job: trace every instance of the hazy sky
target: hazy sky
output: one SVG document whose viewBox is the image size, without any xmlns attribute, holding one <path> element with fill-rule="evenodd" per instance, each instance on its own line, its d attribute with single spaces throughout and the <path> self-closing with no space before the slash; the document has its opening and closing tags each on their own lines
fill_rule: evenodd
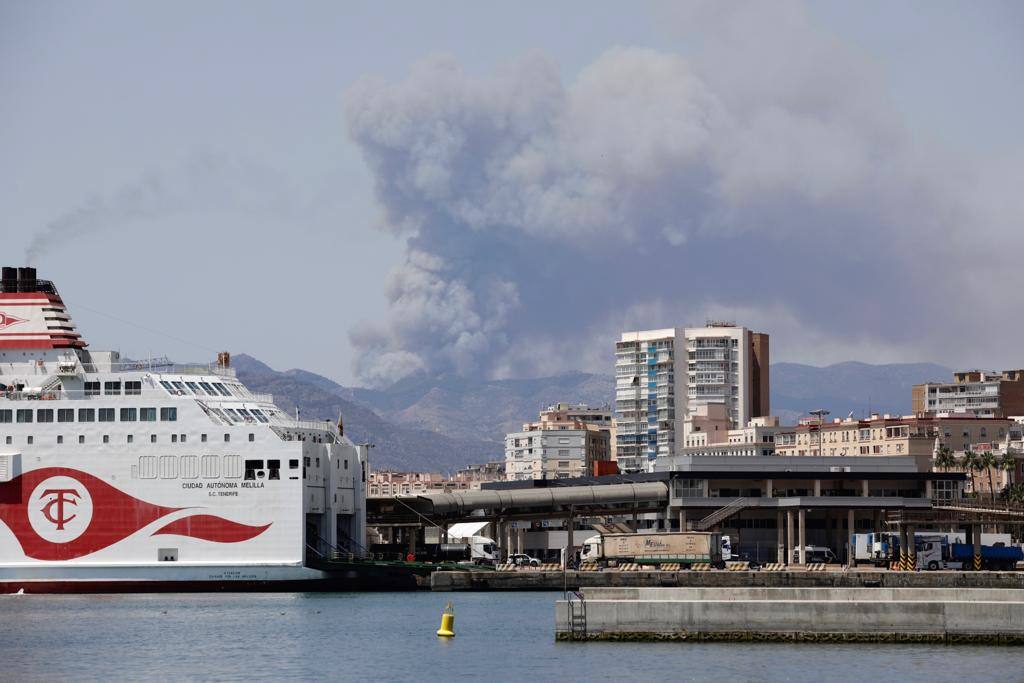
<svg viewBox="0 0 1024 683">
<path fill-rule="evenodd" d="M 304 367 L 348 383 L 386 383 L 418 369 L 478 376 L 525 376 L 575 368 L 610 372 L 613 340 L 620 329 L 695 324 L 710 316 L 730 318 L 773 334 L 773 359 L 807 362 L 929 360 L 953 366 L 1020 367 L 1023 193 L 1024 5 L 1018 2 L 927 2 L 508 3 L 0 2 L 0 261 L 34 265 L 55 280 L 92 347 L 189 359 L 211 358 L 217 349 L 251 353 L 278 368 Z"/>
</svg>

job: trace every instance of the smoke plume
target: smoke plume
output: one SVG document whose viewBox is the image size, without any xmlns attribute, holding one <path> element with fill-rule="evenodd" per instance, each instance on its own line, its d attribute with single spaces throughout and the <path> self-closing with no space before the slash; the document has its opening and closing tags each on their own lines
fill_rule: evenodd
<svg viewBox="0 0 1024 683">
<path fill-rule="evenodd" d="M 883 80 L 869 62 L 814 26 L 796 3 L 737 3 L 731 12 L 707 12 L 698 4 L 677 18 L 692 32 L 714 35 L 692 58 L 648 49 L 615 47 L 565 83 L 556 64 L 541 54 L 529 55 L 488 78 L 471 77 L 455 59 L 436 55 L 421 62 L 399 83 L 364 79 L 346 94 L 348 129 L 373 174 L 386 229 L 408 240 L 407 258 L 389 277 L 389 319 L 354 331 L 357 376 L 370 384 L 386 384 L 418 371 L 486 377 L 521 376 L 561 369 L 610 367 L 613 337 L 623 329 L 701 323 L 707 315 L 743 314 L 739 322 L 773 333 L 800 353 L 814 344 L 940 358 L 956 345 L 938 336 L 951 325 L 983 325 L 1001 304 L 990 299 L 951 311 L 951 305 L 981 293 L 979 281 L 947 268 L 936 278 L 936 265 L 964 263 L 981 256 L 998 235 L 1021 242 L 979 199 L 980 180 L 964 162 L 917 148 L 888 103 Z M 991 268 L 1009 268 L 1009 261 L 995 258 Z"/>
</svg>

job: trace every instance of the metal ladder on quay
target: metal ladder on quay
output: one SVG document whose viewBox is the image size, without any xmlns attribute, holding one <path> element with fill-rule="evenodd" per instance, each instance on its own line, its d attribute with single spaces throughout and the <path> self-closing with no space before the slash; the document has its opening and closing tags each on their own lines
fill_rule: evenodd
<svg viewBox="0 0 1024 683">
<path fill-rule="evenodd" d="M 568 612 L 569 639 L 583 641 L 587 640 L 587 629 L 586 606 L 585 599 L 581 592 L 571 591 L 568 596 L 567 606 Z"/>
</svg>

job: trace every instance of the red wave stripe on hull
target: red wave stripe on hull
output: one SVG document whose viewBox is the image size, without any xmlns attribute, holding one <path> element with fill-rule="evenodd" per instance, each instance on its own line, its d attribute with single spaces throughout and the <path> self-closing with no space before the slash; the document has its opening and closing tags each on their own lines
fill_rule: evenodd
<svg viewBox="0 0 1024 683">
<path fill-rule="evenodd" d="M 53 561 L 72 560 L 111 546 L 160 518 L 182 509 L 155 505 L 134 497 L 87 473 L 69 468 L 49 467 L 30 471 L 0 485 L 0 520 L 8 526 L 17 539 L 27 557 L 38 560 Z M 92 503 L 93 511 L 85 531 L 68 542 L 52 541 L 40 536 L 30 522 L 29 499 L 38 485 L 53 477 L 64 477 L 73 480 L 74 487 L 63 492 L 70 497 L 66 501 L 68 509 L 66 518 L 49 520 L 58 528 L 57 523 L 74 520 L 81 497 L 87 494 Z M 47 515 L 53 516 L 53 503 L 45 506 Z"/>
<path fill-rule="evenodd" d="M 213 542 L 226 543 L 235 543 L 249 540 L 261 534 L 270 527 L 271 523 L 261 526 L 252 526 L 243 524 L 212 515 L 199 514 L 186 517 L 173 521 L 157 530 L 151 535 L 177 535 L 191 537 Z"/>
</svg>

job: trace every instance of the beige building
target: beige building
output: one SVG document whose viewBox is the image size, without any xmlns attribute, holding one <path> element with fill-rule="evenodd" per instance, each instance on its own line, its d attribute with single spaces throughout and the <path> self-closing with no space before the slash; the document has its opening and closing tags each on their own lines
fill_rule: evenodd
<svg viewBox="0 0 1024 683">
<path fill-rule="evenodd" d="M 912 389 L 912 410 L 915 415 L 932 414 L 969 414 L 979 417 L 1011 417 L 1024 415 L 1024 369 L 990 372 L 976 370 L 955 372 L 952 383 L 931 382 L 915 385 Z"/>
<path fill-rule="evenodd" d="M 951 416 L 947 417 L 874 415 L 868 419 L 837 419 L 819 424 L 817 418 L 806 418 L 797 426 L 781 432 L 775 438 L 776 455 L 805 456 L 859 456 L 886 455 L 915 457 L 922 472 L 931 468 L 931 461 L 939 448 L 947 447 L 956 452 L 962 452 L 981 442 L 1006 440 L 1013 422 L 1007 419 L 966 416 Z"/>
<path fill-rule="evenodd" d="M 507 480 L 553 479 L 585 476 L 592 473 L 594 462 L 611 460 L 611 438 L 608 420 L 603 419 L 604 415 L 611 417 L 608 411 L 594 411 L 583 405 L 556 404 L 541 412 L 537 422 L 523 424 L 523 431 L 506 434 L 505 476 Z M 593 412 L 603 412 L 599 421 Z"/>
</svg>

